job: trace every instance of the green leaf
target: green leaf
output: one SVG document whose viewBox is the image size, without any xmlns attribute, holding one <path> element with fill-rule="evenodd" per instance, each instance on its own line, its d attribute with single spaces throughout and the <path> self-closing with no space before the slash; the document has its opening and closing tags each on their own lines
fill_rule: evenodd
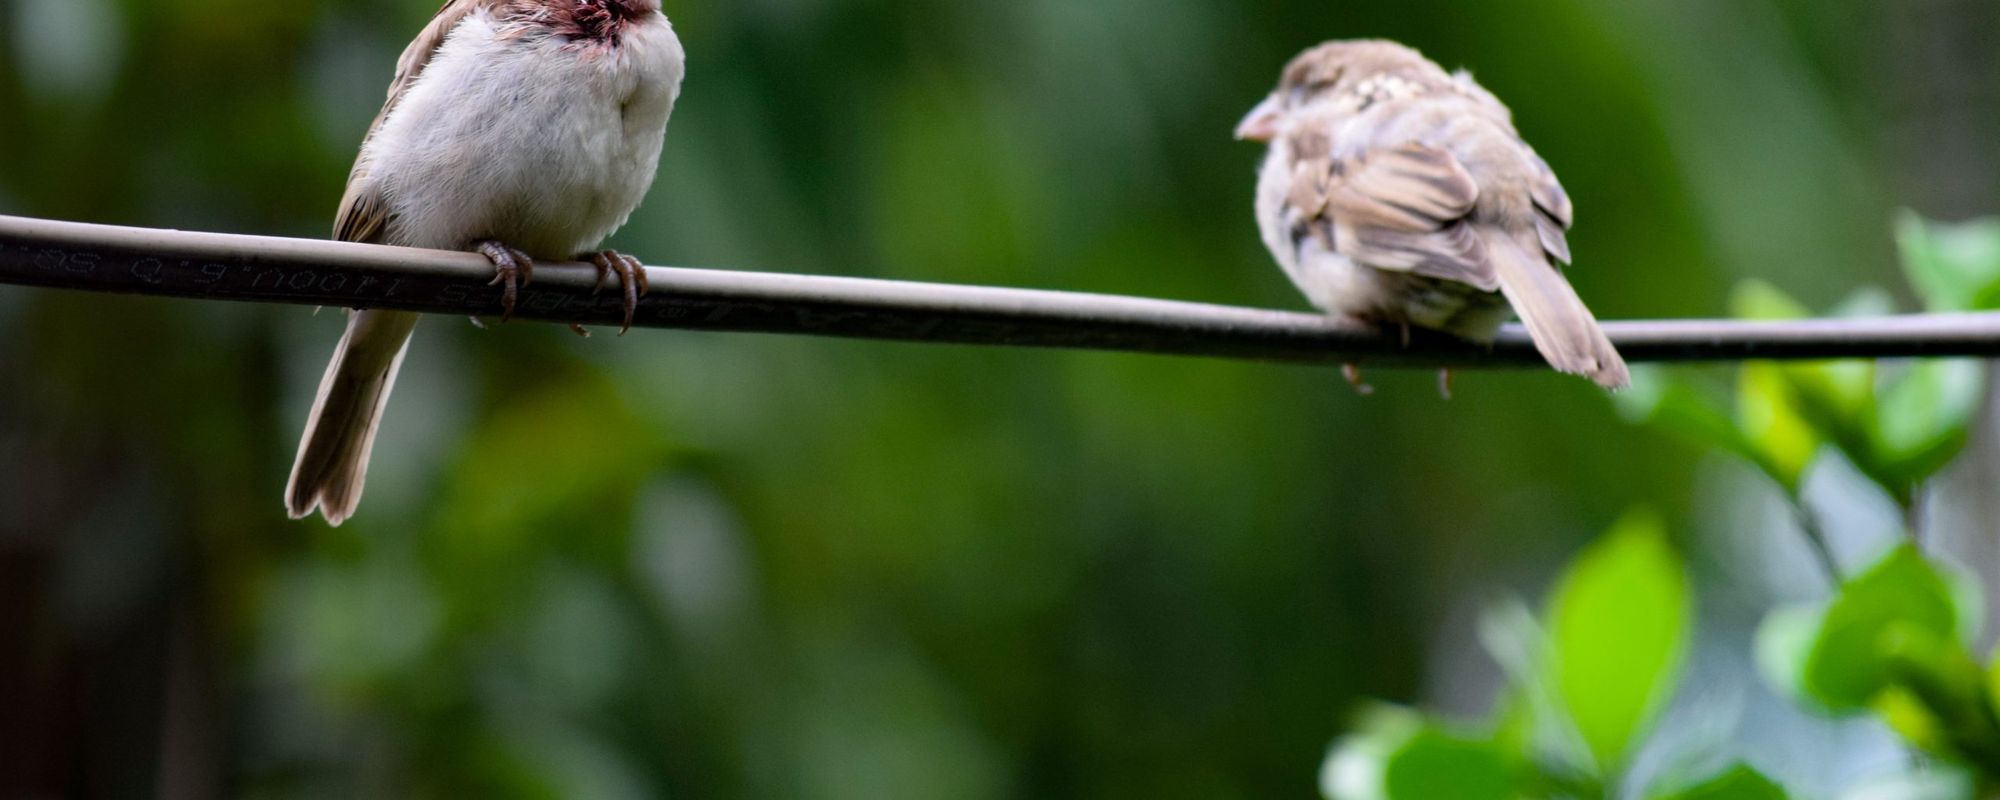
<svg viewBox="0 0 2000 800">
<path fill-rule="evenodd" d="M 2000 681 L 1975 662 L 1965 643 L 1976 637 L 1984 601 L 1968 576 L 1925 559 L 1919 551 L 1906 544 L 1851 581 L 1824 609 L 1792 609 L 1772 614 L 1759 632 L 1759 663 L 1773 683 L 1839 714 L 1872 711 L 1912 745 L 1937 756 L 1985 766 L 2000 765 L 2000 733 L 1991 698 Z"/>
<path fill-rule="evenodd" d="M 1871 360 L 1751 364 L 1743 368 L 1739 397 L 1739 412 L 1746 438 L 1765 443 L 1763 456 L 1781 468 L 1792 468 L 1791 459 L 1812 457 L 1792 450 L 1770 451 L 1771 446 L 1797 445 L 1802 439 L 1795 428 L 1813 431 L 1815 450 L 1819 441 L 1829 440 L 1846 444 L 1864 444 L 1873 413 L 1876 366 Z M 1751 280 L 1740 283 L 1732 296 L 1732 307 L 1739 317 L 1758 320 L 1786 320 L 1812 317 L 1810 310 L 1767 282 Z M 1879 292 L 1859 291 L 1836 309 L 1835 316 L 1880 315 L 1885 303 Z M 1797 420 L 1778 417 L 1776 431 L 1765 431 L 1766 419 L 1757 415 L 1760 402 Z"/>
<path fill-rule="evenodd" d="M 1738 764 L 1722 774 L 1691 788 L 1663 795 L 1656 795 L 1653 800 L 1785 800 L 1788 796 L 1782 787 L 1749 766 Z"/>
<path fill-rule="evenodd" d="M 1885 628 L 1886 657 L 1893 685 L 1877 697 L 1876 708 L 1879 715 L 1910 742 L 1931 753 L 1991 768 L 2000 763 L 2000 726 L 1990 712 L 1985 673 L 1960 642 L 1906 623 Z"/>
<path fill-rule="evenodd" d="M 1897 646 L 1896 638 L 1908 638 L 1911 630 L 1926 632 L 1949 641 L 1959 641 L 1962 618 L 1953 585 L 1916 549 L 1907 545 L 1897 549 L 1865 573 L 1850 581 L 1826 611 L 1802 671 L 1802 686 L 1806 694 L 1832 711 L 1853 712 L 1867 709 L 1890 681 L 1890 657 Z"/>
<path fill-rule="evenodd" d="M 1784 607 L 1769 614 L 1760 626 L 1755 640 L 1755 657 L 1759 670 L 1770 684 L 1784 696 L 1795 701 L 1810 699 L 1805 687 L 1806 670 L 1827 611 L 1826 606 Z"/>
<path fill-rule="evenodd" d="M 1520 776 L 1512 763 L 1490 742 L 1456 736 L 1430 727 L 1413 736 L 1390 760 L 1385 775 L 1386 795 L 1389 800 L 1510 800 L 1518 795 Z"/>
<path fill-rule="evenodd" d="M 1330 800 L 1509 800 L 1520 796 L 1525 774 L 1520 760 L 1493 739 L 1459 734 L 1411 709 L 1387 705 L 1369 709 L 1358 721 L 1354 732 L 1338 741 L 1321 769 L 1321 792 Z"/>
<path fill-rule="evenodd" d="M 1971 423 L 1980 409 L 1986 393 L 1986 373 L 1983 363 L 1970 360 L 1931 360 L 1918 363 L 1883 391 L 1872 440 L 1877 462 L 1870 471 L 1903 485 L 1892 489 L 1892 494 L 1907 494 L 1907 487 L 1928 479 L 1952 461 L 1968 441 Z"/>
<path fill-rule="evenodd" d="M 1985 398 L 1984 365 L 1974 361 L 1929 361 L 1918 363 L 1884 388 L 1877 385 L 1878 366 L 1873 360 L 1745 365 L 1739 381 L 1738 418 L 1745 453 L 1783 486 L 1794 493 L 1822 443 L 1834 443 L 1861 471 L 1903 505 L 1913 501 L 1912 487 L 1944 467 L 1965 447 L 1971 421 Z M 1790 319 L 1808 317 L 1808 309 L 1775 287 L 1761 281 L 1744 281 L 1734 292 L 1731 305 L 1738 316 L 1754 319 Z M 1857 291 L 1833 311 L 1834 316 L 1877 316 L 1894 310 L 1887 296 L 1877 288 Z M 2000 302 L 2000 263 L 1974 270 L 1994 284 L 1994 302 Z"/>
<path fill-rule="evenodd" d="M 1821 435 L 1799 410 L 1795 393 L 1783 367 L 1767 363 L 1750 363 L 1742 367 L 1739 380 L 1738 409 L 1738 425 L 1752 460 L 1789 493 L 1797 494 L 1801 487 L 1805 471 L 1810 466 L 1822 443 Z"/>
<path fill-rule="evenodd" d="M 1922 297 L 1928 310 L 1939 312 L 1990 310 L 2000 306 L 2000 220 L 1988 219 L 1953 225 L 1930 222 L 1911 212 L 1904 212 L 1897 222 L 1897 239 L 1906 276 Z"/>
<path fill-rule="evenodd" d="M 1320 773 L 1321 794 L 1329 800 L 1385 800 L 1388 763 L 1398 751 L 1423 729 L 1425 721 L 1420 713 L 1404 707 L 1380 704 L 1365 709 L 1357 718 L 1351 732 L 1336 741 L 1323 762 Z"/>
<path fill-rule="evenodd" d="M 1851 360 L 1822 362 L 1788 363 L 1777 367 L 1791 387 L 1801 414 L 1818 428 L 1823 437 L 1836 440 L 1858 436 L 1867 430 L 1867 424 L 1875 412 L 1877 363 L 1871 360 Z"/>
<path fill-rule="evenodd" d="M 1877 717 L 1906 741 L 1920 750 L 1933 753 L 1944 753 L 1949 747 L 1947 724 L 1935 711 L 1927 706 L 1919 695 L 1907 689 L 1891 685 L 1876 696 L 1873 707 Z"/>
<path fill-rule="evenodd" d="M 1553 676 L 1560 696 L 1600 767 L 1610 771 L 1624 760 L 1628 748 L 1669 695 L 1676 680 L 1689 627 L 1690 593 L 1683 564 L 1668 542 L 1663 523 L 1653 515 L 1636 512 L 1573 563 L 1552 597 L 1551 624 L 1555 653 Z"/>
</svg>

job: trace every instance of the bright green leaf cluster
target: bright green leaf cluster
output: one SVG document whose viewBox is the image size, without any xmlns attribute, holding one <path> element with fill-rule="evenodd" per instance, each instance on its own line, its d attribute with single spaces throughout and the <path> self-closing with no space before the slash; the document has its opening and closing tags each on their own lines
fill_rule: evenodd
<svg viewBox="0 0 2000 800">
<path fill-rule="evenodd" d="M 1771 680 L 1787 692 L 1839 715 L 1874 713 L 1912 743 L 1926 751 L 2000 775 L 2000 722 L 1993 705 L 1995 679 L 1978 665 L 1967 647 L 1977 630 L 1979 598 L 1966 579 L 1946 571 L 1909 546 L 1904 545 L 1846 584 L 1836 596 L 1822 606 L 1782 611 L 1769 618 L 1760 634 L 1760 663 Z"/>
<path fill-rule="evenodd" d="M 1801 683 L 1810 696 L 1834 710 L 1866 707 L 1890 682 L 1891 656 L 1915 637 L 1954 641 L 1959 615 L 1944 579 L 1915 548 L 1901 547 L 1872 569 L 1849 582 L 1825 611 L 1806 661 Z"/>
<path fill-rule="evenodd" d="M 1513 681 L 1500 711 L 1483 736 L 1404 709 L 1378 709 L 1334 749 L 1323 772 L 1323 791 L 1336 800 L 1601 796 L 1616 785 L 1674 688 L 1689 635 L 1692 600 L 1686 572 L 1658 517 L 1635 513 L 1575 560 L 1556 584 L 1544 621 L 1524 609 L 1493 619 L 1486 641 Z M 2000 779 L 2000 668 L 1981 667 L 1968 648 L 1979 627 L 1980 594 L 1968 582 L 1905 545 L 1841 587 L 1835 597 L 1817 606 L 1781 610 L 1768 616 L 1758 641 L 1758 664 L 1784 692 L 1838 715 L 1874 714 L 1914 745 L 1947 761 Z M 1629 417 L 1661 425 L 1738 454 L 1764 471 L 1805 514 L 1802 490 L 1807 472 L 1825 449 L 1836 449 L 1905 509 L 1917 501 L 1916 488 L 1957 456 L 1985 394 L 1986 370 L 1971 361 L 1929 361 L 1890 371 L 1871 362 L 1751 363 L 1739 369 L 1731 408 L 1713 391 L 1677 374 L 1646 373 L 1619 402 Z M 1906 268 L 1929 308 L 1943 311 L 2000 308 L 2000 221 L 1947 228 L 1908 217 L 1900 225 Z M 1741 766 L 1651 797 L 1661 800 L 1762 800 L 1787 796 L 1781 786 L 1747 766 Z M 1806 319 L 1812 311 L 1774 286 L 1753 280 L 1739 286 L 1731 301 L 1736 317 L 1753 320 Z M 1888 292 L 1864 289 L 1836 307 L 1835 317 L 1893 314 Z"/>
<path fill-rule="evenodd" d="M 1981 363 L 1964 360 L 1929 360 L 1886 375 L 1872 361 L 1789 364 L 1752 363 L 1742 366 L 1736 387 L 1734 415 L 1682 375 L 1649 370 L 1639 375 L 1638 389 L 1619 400 L 1628 417 L 1670 429 L 1749 459 L 1796 499 L 1805 474 L 1824 444 L 1835 445 L 1856 467 L 1906 508 L 1915 502 L 1915 488 L 1949 463 L 1965 446 L 1971 421 L 1984 399 L 1987 372 Z M 2000 219 L 1945 226 L 1907 213 L 1897 224 L 1904 271 L 1929 311 L 2000 310 Z M 1812 317 L 1810 309 L 1771 284 L 1752 280 L 1738 286 L 1730 301 L 1735 317 L 1752 320 L 1786 320 Z M 1885 291 L 1864 288 L 1832 310 L 1835 317 L 1879 316 L 1895 310 Z"/>
<path fill-rule="evenodd" d="M 1985 396 L 1986 372 L 1982 363 L 1965 360 L 1933 360 L 1914 364 L 1892 374 L 1871 362 L 1747 363 L 1738 372 L 1733 416 L 1687 375 L 1643 370 L 1635 383 L 1642 387 L 1619 400 L 1628 418 L 1651 423 L 1741 456 L 1757 466 L 1796 500 L 1805 476 L 1824 445 L 1832 445 L 1899 504 L 1906 507 L 1915 502 L 1915 488 L 1945 466 L 1965 447 L 1971 423 Z M 1811 316 L 1807 309 L 1775 287 L 1757 280 L 1739 285 L 1731 303 L 1737 317 L 1755 320 L 1797 319 Z M 1887 311 L 1880 292 L 1861 292 L 1837 309 L 1837 315 L 1881 314 Z M 1995 278 L 2000 280 L 2000 264 L 1994 265 Z"/>
<path fill-rule="evenodd" d="M 1778 610 L 1767 617 L 1758 637 L 1757 661 L 1769 680 L 1784 693 L 1839 716 L 1874 714 L 1918 749 L 2000 781 L 2000 671 L 1981 666 L 1969 648 L 1979 628 L 1983 603 L 1970 581 L 1928 559 L 1915 547 L 1905 544 L 1839 587 L 1834 597 L 1819 605 Z M 1737 454 L 1757 466 L 1782 487 L 1804 520 L 1812 518 L 1800 490 L 1806 472 L 1826 445 L 1836 449 L 1906 510 L 1918 501 L 1917 489 L 1962 451 L 1986 391 L 1986 368 L 1977 362 L 1932 360 L 1890 370 L 1870 362 L 1748 363 L 1739 370 L 1733 416 L 1685 375 L 1644 375 L 1644 388 L 1621 402 L 1628 416 L 1660 425 Z M 2000 310 L 2000 220 L 1941 226 L 1907 214 L 1897 226 L 1906 275 L 1931 312 Z M 1771 285 L 1751 280 L 1738 287 L 1731 301 L 1735 316 L 1756 321 L 1810 317 L 1808 308 Z M 1869 316 L 1894 312 L 1885 292 L 1864 289 L 1833 310 L 1833 316 Z M 1677 796 L 1690 797 L 1763 796 L 1756 780 L 1727 776 Z M 1830 561 L 1824 542 L 1809 525 L 1806 531 Z"/>
<path fill-rule="evenodd" d="M 1874 423 L 1871 427 L 1869 474 L 1879 480 L 1899 480 L 1912 484 L 1927 479 L 1952 461 L 1968 441 L 1970 424 L 1985 397 L 1986 371 L 1981 362 L 1961 360 L 1931 360 L 1914 365 L 1899 380 L 1885 388 L 1878 400 Z"/>
<path fill-rule="evenodd" d="M 1378 708 L 1365 715 L 1355 732 L 1336 744 L 1322 771 L 1322 791 L 1334 800 L 1488 799 L 1557 796 L 1598 796 L 1616 784 L 1676 686 L 1691 628 L 1692 597 L 1685 568 L 1658 516 L 1635 512 L 1572 562 L 1550 595 L 1546 635 L 1527 611 L 1489 627 L 1489 643 L 1515 683 L 1496 720 L 1474 733 L 1402 708 Z M 1691 788 L 1662 798 L 1785 798 L 1778 786 L 1749 768 L 1741 766 Z"/>
<path fill-rule="evenodd" d="M 1827 603 L 1771 612 L 1758 635 L 1758 665 L 1779 691 L 1838 716 L 1874 714 L 1914 746 L 1957 765 L 1943 773 L 1972 768 L 1991 782 L 2000 779 L 2000 654 L 1984 669 L 1970 651 L 1983 607 L 1976 585 L 1925 557 L 1916 546 L 1902 546 L 1839 588 Z M 1962 452 L 1986 394 L 1986 367 L 1969 360 L 1926 360 L 1889 369 L 1870 362 L 1819 362 L 1815 364 L 1745 363 L 1736 375 L 1733 413 L 1717 391 L 1680 372 L 1648 372 L 1619 404 L 1627 415 L 1739 455 L 1776 481 L 1805 522 L 1802 528 L 1838 582 L 1838 568 L 1801 490 L 1807 473 L 1825 449 L 1836 450 L 1907 511 L 1920 502 L 1917 489 Z M 2000 219 L 1946 226 L 1907 214 L 1897 225 L 1905 274 L 1931 312 L 2000 311 Z M 1813 315 L 1809 307 L 1767 283 L 1752 280 L 1735 289 L 1731 311 L 1743 320 L 1795 320 Z M 1724 776 L 1675 796 L 1690 798 L 1780 796 L 1777 788 L 1753 776 Z M 1895 311 L 1887 291 L 1862 289 L 1832 310 L 1832 316 L 1881 316 Z"/>
</svg>

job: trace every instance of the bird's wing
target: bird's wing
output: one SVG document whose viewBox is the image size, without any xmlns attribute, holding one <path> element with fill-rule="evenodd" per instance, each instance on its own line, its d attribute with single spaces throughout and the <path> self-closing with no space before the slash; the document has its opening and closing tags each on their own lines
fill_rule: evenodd
<svg viewBox="0 0 2000 800">
<path fill-rule="evenodd" d="M 1533 164 L 1536 169 L 1535 181 L 1531 187 L 1531 196 L 1537 211 L 1535 222 L 1539 239 L 1544 249 L 1551 258 L 1563 264 L 1571 263 L 1571 253 L 1566 238 L 1566 232 L 1573 224 L 1573 209 L 1571 201 L 1553 171 L 1542 158 L 1531 154 Z"/>
<path fill-rule="evenodd" d="M 447 0 L 430 22 L 405 50 L 400 59 L 385 104 L 372 123 L 363 144 L 363 152 L 384 121 L 395 108 L 450 34 L 464 18 L 480 8 L 493 6 L 496 0 Z M 389 213 L 378 186 L 370 178 L 366 159 L 357 159 L 349 178 L 336 218 L 334 237 L 342 241 L 380 242 L 386 231 Z"/>
<path fill-rule="evenodd" d="M 1295 143 L 1297 159 L 1290 201 L 1297 214 L 1300 234 L 1317 236 L 1334 251 L 1376 268 L 1411 271 L 1421 275 L 1464 283 L 1492 292 L 1498 288 L 1498 280 L 1486 256 L 1485 245 L 1466 220 L 1479 199 L 1480 187 L 1459 160 L 1446 150 L 1415 143 L 1370 149 L 1347 157 L 1334 157 L 1327 147 L 1310 141 Z"/>
</svg>

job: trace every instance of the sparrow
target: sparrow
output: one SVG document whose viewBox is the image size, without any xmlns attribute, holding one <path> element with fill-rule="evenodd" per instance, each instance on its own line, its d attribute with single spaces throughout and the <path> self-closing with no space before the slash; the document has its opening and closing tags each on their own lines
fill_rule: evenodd
<svg viewBox="0 0 2000 800">
<path fill-rule="evenodd" d="M 1629 385 L 1628 367 L 1557 266 L 1572 260 L 1566 234 L 1574 219 L 1571 201 L 1549 166 L 1517 133 L 1510 109 L 1465 72 L 1449 73 L 1411 48 L 1387 40 L 1333 41 L 1305 51 L 1284 69 L 1278 88 L 1244 118 L 1234 133 L 1237 139 L 1269 144 L 1256 188 L 1255 211 L 1263 242 L 1307 300 L 1329 314 L 1385 327 L 1430 329 L 1489 343 L 1512 311 L 1523 321 L 1540 353 L 1558 371 L 1584 376 L 1608 389 Z M 1348 378 L 1365 391 L 1351 363 Z"/>
<path fill-rule="evenodd" d="M 591 250 L 625 223 L 652 183 L 686 67 L 683 47 L 656 0 L 448 0 L 401 56 L 385 104 L 365 137 L 337 213 L 334 236 L 345 241 L 479 252 L 494 264 L 505 315 L 511 316 L 519 287 L 531 281 L 534 261 L 588 261 L 596 268 L 599 288 L 614 273 L 622 284 L 626 330 L 646 285 L 641 262 L 617 252 Z M 419 314 L 382 310 L 354 310 L 316 393 L 285 494 L 289 515 L 298 520 L 318 510 L 334 526 L 351 517 L 359 501 L 373 441 Z"/>
</svg>

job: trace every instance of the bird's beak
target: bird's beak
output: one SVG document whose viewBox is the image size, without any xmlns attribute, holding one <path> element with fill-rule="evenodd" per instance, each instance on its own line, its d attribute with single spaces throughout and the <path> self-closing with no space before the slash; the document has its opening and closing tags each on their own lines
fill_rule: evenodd
<svg viewBox="0 0 2000 800">
<path fill-rule="evenodd" d="M 1275 95 L 1266 99 L 1251 111 L 1241 122 L 1235 130 L 1234 135 L 1237 140 L 1266 143 L 1276 138 L 1282 113 L 1278 99 Z"/>
</svg>

